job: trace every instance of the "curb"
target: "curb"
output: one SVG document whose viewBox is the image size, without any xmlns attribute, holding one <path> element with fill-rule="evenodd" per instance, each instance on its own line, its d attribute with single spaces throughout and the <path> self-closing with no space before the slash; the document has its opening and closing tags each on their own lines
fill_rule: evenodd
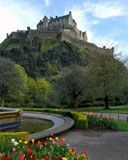
<svg viewBox="0 0 128 160">
<path fill-rule="evenodd" d="M 72 118 L 68 117 L 64 117 L 60 115 L 51 114 L 36 112 L 24 112 L 23 115 L 25 117 L 29 117 L 33 118 L 44 119 L 50 120 L 55 124 L 52 127 L 42 132 L 38 132 L 36 133 L 30 134 L 30 139 L 37 139 L 46 138 L 50 136 L 52 135 L 50 134 L 58 134 L 63 132 L 71 128 L 74 124 L 74 120 Z"/>
</svg>

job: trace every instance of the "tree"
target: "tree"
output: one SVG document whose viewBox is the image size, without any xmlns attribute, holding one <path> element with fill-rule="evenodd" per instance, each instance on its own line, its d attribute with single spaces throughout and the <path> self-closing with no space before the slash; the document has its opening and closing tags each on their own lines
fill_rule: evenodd
<svg viewBox="0 0 128 160">
<path fill-rule="evenodd" d="M 38 102 L 42 101 L 43 100 L 47 100 L 48 98 L 48 96 L 51 91 L 52 87 L 50 83 L 51 82 L 49 82 L 45 79 L 41 78 L 38 78 L 35 80 L 29 77 L 28 80 L 28 87 L 27 98 L 29 101 Z"/>
<path fill-rule="evenodd" d="M 50 83 L 51 82 L 49 82 L 45 79 L 38 78 L 36 81 L 36 99 L 39 100 L 47 100 L 48 98 L 48 96 L 51 91 L 52 87 Z"/>
<path fill-rule="evenodd" d="M 88 79 L 86 75 L 86 71 L 83 67 L 77 66 L 76 65 L 69 68 L 65 71 L 63 71 L 62 75 L 59 76 L 56 80 L 54 84 L 54 88 L 55 92 L 53 93 L 56 97 L 56 98 L 59 102 L 60 103 L 69 107 L 78 107 L 81 102 L 85 99 L 89 92 L 89 86 Z"/>
<path fill-rule="evenodd" d="M 0 58 L 0 94 L 1 102 L 1 106 L 4 106 L 4 102 L 5 98 L 11 99 L 12 98 L 16 98 L 16 97 L 18 98 L 22 96 L 25 90 L 26 86 L 26 81 L 23 75 L 25 74 L 25 72 L 23 68 L 21 66 L 17 65 L 11 61 L 4 58 Z"/>
<path fill-rule="evenodd" d="M 88 77 L 89 75 L 90 80 L 93 90 L 92 90 L 98 98 L 98 96 L 104 98 L 105 107 L 106 109 L 109 108 L 109 98 L 112 97 L 121 96 L 123 90 L 125 86 L 128 73 L 126 68 L 119 60 L 115 59 L 113 55 L 112 54 L 104 53 L 95 53 L 95 54 L 91 56 L 91 62 L 89 68 Z"/>
</svg>

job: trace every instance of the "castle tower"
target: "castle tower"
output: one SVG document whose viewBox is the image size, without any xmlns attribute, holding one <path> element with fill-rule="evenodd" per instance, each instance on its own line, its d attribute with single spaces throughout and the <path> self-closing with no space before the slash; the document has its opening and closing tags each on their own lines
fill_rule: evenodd
<svg viewBox="0 0 128 160">
<path fill-rule="evenodd" d="M 46 16 L 44 16 L 43 20 L 39 20 L 41 21 L 37 24 L 37 31 L 42 32 L 42 33 L 45 32 L 45 34 L 56 34 L 61 35 L 59 34 L 63 33 L 68 37 L 78 40 L 87 41 L 87 37 L 86 32 L 84 32 L 80 31 L 77 27 L 77 23 L 75 21 L 72 16 L 72 12 L 70 10 L 69 13 L 67 15 L 59 16 L 61 17 L 56 16 L 55 18 L 51 17 L 49 18 Z"/>
<path fill-rule="evenodd" d="M 49 22 L 49 18 L 48 20 L 47 16 L 44 16 L 43 21 L 41 19 L 40 21 L 37 25 L 37 30 L 46 31 L 48 27 Z"/>
</svg>

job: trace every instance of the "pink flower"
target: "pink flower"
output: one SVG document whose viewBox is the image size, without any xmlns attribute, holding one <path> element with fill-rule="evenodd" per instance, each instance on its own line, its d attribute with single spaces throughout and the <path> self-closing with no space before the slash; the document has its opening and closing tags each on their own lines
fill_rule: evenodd
<svg viewBox="0 0 128 160">
<path fill-rule="evenodd" d="M 88 150 L 85 150 L 84 153 L 86 155 L 88 155 Z"/>
<path fill-rule="evenodd" d="M 15 146 L 12 150 L 14 153 L 16 150 Z"/>
<path fill-rule="evenodd" d="M 21 155 L 19 160 L 24 160 L 25 156 L 23 155 Z"/>
</svg>

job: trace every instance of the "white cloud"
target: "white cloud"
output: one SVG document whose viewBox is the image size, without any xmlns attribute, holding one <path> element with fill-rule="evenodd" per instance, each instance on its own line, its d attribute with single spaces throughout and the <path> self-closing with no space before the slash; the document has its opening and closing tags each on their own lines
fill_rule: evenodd
<svg viewBox="0 0 128 160">
<path fill-rule="evenodd" d="M 92 16 L 97 18 L 104 19 L 118 16 L 122 16 L 126 14 L 127 14 L 127 7 L 119 3 L 118 1 L 114 2 L 107 1 L 98 3 L 98 2 L 96 3 L 95 1 L 95 3 L 88 1 L 84 3 L 83 6 L 84 7 L 86 12 L 91 12 L 89 13 L 93 15 Z"/>
<path fill-rule="evenodd" d="M 118 44 L 119 43 L 115 40 L 114 39 L 114 33 L 111 33 L 111 36 L 105 37 L 104 38 L 104 34 L 101 38 L 98 34 L 97 36 L 94 30 L 95 26 L 95 25 L 99 24 L 100 20 L 104 19 L 108 19 L 114 17 L 122 16 L 126 16 L 127 14 L 126 9 L 127 11 L 128 7 L 123 4 L 124 3 L 120 4 L 119 1 L 115 1 L 113 2 L 112 0 L 110 1 L 93 1 L 87 0 L 82 3 L 78 5 L 75 4 L 75 5 L 66 9 L 66 14 L 70 9 L 72 12 L 73 18 L 75 19 L 78 25 L 78 28 L 84 31 L 85 29 L 87 33 L 88 41 L 91 42 L 96 43 L 97 45 L 110 47 L 111 48 L 113 46 L 117 46 Z M 91 19 L 89 17 L 90 15 Z M 119 32 L 118 33 L 119 35 Z M 110 36 L 110 33 L 109 34 Z"/>
<path fill-rule="evenodd" d="M 88 19 L 86 15 L 86 12 L 84 8 L 83 8 L 79 5 L 74 5 L 73 7 L 69 8 L 66 9 L 64 13 L 65 14 L 69 13 L 68 12 L 68 11 L 72 11 L 72 14 L 73 20 L 74 18 L 77 23 L 77 28 L 83 31 L 87 30 L 86 31 L 88 39 L 88 41 L 91 41 L 89 42 L 93 41 L 93 36 L 94 38 L 93 32 L 91 30 L 90 26 L 93 25 L 97 24 L 99 22 L 96 20 L 92 20 L 94 21 L 88 20 Z"/>
<path fill-rule="evenodd" d="M 18 29 L 26 29 L 28 25 L 35 28 L 37 23 L 41 16 L 41 12 L 39 8 L 35 5 L 31 5 L 31 7 L 30 8 L 30 4 L 26 2 L 22 3 L 20 2 L 16 3 L 16 1 L 7 0 L 5 1 L 0 1 L 0 21 L 1 19 L 0 28 L 0 43 L 6 37 L 6 33 L 11 33 L 12 31 L 16 31 Z"/>
<path fill-rule="evenodd" d="M 47 7 L 48 6 L 49 6 L 51 1 L 52 0 L 44 0 L 44 1 Z"/>
</svg>

